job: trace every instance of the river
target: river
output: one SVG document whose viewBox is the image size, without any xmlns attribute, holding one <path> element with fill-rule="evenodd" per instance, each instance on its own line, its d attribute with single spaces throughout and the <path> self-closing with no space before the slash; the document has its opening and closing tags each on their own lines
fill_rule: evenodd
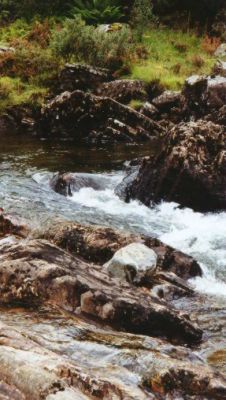
<svg viewBox="0 0 226 400">
<path fill-rule="evenodd" d="M 132 201 L 127 205 L 114 194 L 114 187 L 124 178 L 126 162 L 134 158 L 147 155 L 156 151 L 157 143 L 138 147 L 134 146 L 116 146 L 112 148 L 87 149 L 69 141 L 40 140 L 35 137 L 10 135 L 6 136 L 1 135 L 0 164 L 0 205 L 6 212 L 24 217 L 34 228 L 40 229 L 48 223 L 57 219 L 66 219 L 86 223 L 105 225 L 128 231 L 142 233 L 160 238 L 164 242 L 193 256 L 201 264 L 203 271 L 203 277 L 195 279 L 191 282 L 197 292 L 207 294 L 208 303 L 202 305 L 203 315 L 198 306 L 197 315 L 203 326 L 213 324 L 211 346 L 205 342 L 201 349 L 201 353 L 212 360 L 220 370 L 226 371 L 226 334 L 225 330 L 226 314 L 226 212 L 204 214 L 195 212 L 190 209 L 182 209 L 177 204 L 164 202 L 152 208 L 148 208 L 137 201 Z M 54 192 L 49 185 L 49 180 L 57 171 L 72 172 L 82 174 L 91 174 L 92 178 L 97 179 L 104 178 L 105 186 L 102 190 L 95 190 L 90 187 L 82 188 L 69 199 Z M 31 330 L 36 335 L 43 331 L 42 336 L 45 341 L 45 329 L 48 336 L 55 335 L 50 346 L 54 348 L 54 343 L 62 343 L 64 332 L 59 331 L 56 324 L 34 323 L 32 329 L 30 320 L 24 312 L 16 312 L 16 317 L 2 310 L 1 320 L 9 324 L 18 325 Z M 101 353 L 108 348 L 96 347 L 95 359 L 99 359 Z M 187 307 L 186 299 L 179 304 L 175 303 L 175 307 Z M 87 347 L 85 351 L 79 343 L 81 355 L 91 350 Z M 72 345 L 70 339 L 66 351 L 70 351 Z M 220 360 L 214 358 L 220 349 Z M 115 354 L 112 349 L 111 358 Z M 210 311 L 212 305 L 214 312 Z"/>
</svg>

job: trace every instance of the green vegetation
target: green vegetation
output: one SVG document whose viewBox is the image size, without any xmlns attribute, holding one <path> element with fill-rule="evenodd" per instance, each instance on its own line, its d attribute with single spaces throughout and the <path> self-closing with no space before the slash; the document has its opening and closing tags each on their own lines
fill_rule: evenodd
<svg viewBox="0 0 226 400">
<path fill-rule="evenodd" d="M 124 76 L 142 79 L 149 83 L 158 80 L 168 89 L 179 89 L 187 77 L 192 74 L 198 74 L 209 73 L 215 61 L 213 53 L 220 43 L 220 39 L 203 33 L 198 35 L 194 30 L 174 29 L 165 27 L 161 23 L 161 13 L 184 8 L 193 12 L 196 8 L 195 3 L 184 0 L 179 4 L 177 0 L 130 0 L 68 0 L 64 2 L 60 0 L 39 1 L 31 0 L 0 0 L 0 45 L 13 47 L 16 51 L 0 52 L 0 109 L 25 102 L 41 102 L 49 91 L 59 71 L 66 62 L 78 62 L 91 64 L 97 66 L 110 68 L 118 76 Z M 117 29 L 107 33 L 97 25 L 114 21 L 118 22 L 124 15 L 125 23 L 116 24 Z M 211 6 L 212 13 L 214 8 L 211 0 L 208 4 L 208 10 Z M 215 11 L 221 6 L 217 0 L 218 7 Z M 159 15 L 154 15 L 158 11 Z"/>
<path fill-rule="evenodd" d="M 40 102 L 47 93 L 46 89 L 34 86 L 35 85 L 27 84 L 23 83 L 20 78 L 0 77 L 0 112 L 4 111 L 6 108 L 22 104 L 29 102 L 31 104 L 39 104 Z"/>
<path fill-rule="evenodd" d="M 133 55 L 134 51 L 134 45 L 131 39 L 131 34 L 128 27 L 124 26 L 118 31 L 107 33 L 98 28 L 84 24 L 86 23 L 78 16 L 73 19 L 68 19 L 64 22 L 61 30 L 53 34 L 51 43 L 51 47 L 56 55 L 61 57 L 71 62 L 82 62 L 101 67 L 106 67 L 112 70 L 120 69 L 126 62 L 128 63 Z"/>
<path fill-rule="evenodd" d="M 73 7 L 72 12 L 77 15 L 80 15 L 81 17 L 86 23 L 96 25 L 103 23 L 104 24 L 109 23 L 118 22 L 122 19 L 124 15 L 122 11 L 122 7 L 118 0 L 111 0 L 113 1 L 105 0 L 75 0 L 75 7 Z"/>
<path fill-rule="evenodd" d="M 163 85 L 169 89 L 180 89 L 185 80 L 189 75 L 196 74 L 209 74 L 215 61 L 213 53 L 219 42 L 214 44 L 212 49 L 207 47 L 207 38 L 199 37 L 192 33 L 184 33 L 180 31 L 174 31 L 163 27 L 162 29 L 152 29 L 144 35 L 143 42 L 148 51 L 148 55 L 147 60 L 143 61 L 135 62 L 132 67 L 132 76 L 138 79 L 142 79 L 148 82 L 158 79 Z"/>
</svg>

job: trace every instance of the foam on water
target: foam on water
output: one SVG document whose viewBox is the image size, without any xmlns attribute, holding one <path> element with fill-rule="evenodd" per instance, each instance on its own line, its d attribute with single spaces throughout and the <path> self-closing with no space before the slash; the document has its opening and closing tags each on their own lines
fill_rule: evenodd
<svg viewBox="0 0 226 400">
<path fill-rule="evenodd" d="M 102 191 L 96 191 L 91 188 L 84 188 L 73 194 L 72 201 L 77 204 L 84 207 L 95 209 L 97 214 L 101 213 L 106 215 L 106 218 L 112 216 L 116 218 L 119 223 L 119 228 L 128 227 L 147 234 L 156 236 L 164 242 L 186 253 L 191 255 L 200 262 L 204 274 L 202 278 L 197 278 L 192 281 L 197 290 L 205 293 L 226 296 L 226 212 L 204 214 L 196 212 L 188 208 L 184 209 L 179 208 L 176 203 L 163 203 L 152 208 L 148 208 L 137 201 L 131 201 L 128 205 L 118 198 L 114 193 L 113 188 Z M 115 182 L 119 180 L 115 178 Z"/>
</svg>

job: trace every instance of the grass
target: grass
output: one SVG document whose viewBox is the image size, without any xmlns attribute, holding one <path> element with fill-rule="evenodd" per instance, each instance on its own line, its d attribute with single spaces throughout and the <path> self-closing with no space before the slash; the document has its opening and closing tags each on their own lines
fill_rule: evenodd
<svg viewBox="0 0 226 400">
<path fill-rule="evenodd" d="M 141 79 L 147 82 L 150 82 L 157 79 L 168 89 L 179 90 L 187 77 L 193 74 L 209 74 L 216 60 L 216 58 L 204 49 L 205 38 L 198 37 L 193 33 L 184 33 L 180 31 L 175 31 L 168 29 L 161 28 L 151 30 L 144 35 L 144 44 L 148 51 L 148 59 L 141 62 L 135 62 L 132 67 L 132 77 L 136 79 Z"/>
<path fill-rule="evenodd" d="M 53 18 L 42 21 L 36 20 L 30 23 L 20 19 L 6 26 L 0 27 L 0 44 L 7 45 L 16 49 L 15 53 L 0 57 L 0 113 L 8 107 L 25 103 L 42 103 L 49 89 L 59 70 L 66 62 L 67 54 L 57 57 L 51 46 L 53 33 L 60 30 L 62 25 Z M 216 59 L 212 54 L 219 43 L 217 41 L 212 43 L 210 38 L 201 38 L 192 33 L 186 33 L 164 28 L 153 28 L 144 35 L 143 43 L 137 47 L 143 50 L 143 55 L 146 59 L 134 60 L 131 66 L 131 60 L 125 60 L 131 68 L 130 77 L 150 82 L 158 80 L 165 88 L 176 90 L 181 88 L 186 78 L 193 74 L 209 74 Z M 136 109 L 140 107 L 142 103 L 134 101 L 130 105 Z M 84 43 L 84 51 L 89 51 Z"/>
<path fill-rule="evenodd" d="M 0 112 L 2 112 L 9 107 L 26 103 L 34 104 L 39 103 L 42 98 L 46 95 L 47 90 L 44 88 L 37 87 L 33 85 L 24 83 L 18 78 L 11 78 L 6 76 L 0 78 Z"/>
</svg>

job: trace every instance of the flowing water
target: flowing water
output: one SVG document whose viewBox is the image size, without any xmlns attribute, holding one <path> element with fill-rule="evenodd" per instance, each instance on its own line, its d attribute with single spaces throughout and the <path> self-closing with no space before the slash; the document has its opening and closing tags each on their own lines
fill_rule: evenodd
<svg viewBox="0 0 226 400">
<path fill-rule="evenodd" d="M 202 314 L 209 315 L 209 304 L 214 304 L 215 311 L 213 318 L 213 325 L 220 317 L 221 323 L 214 348 L 218 349 L 224 349 L 224 364 L 226 352 L 225 348 L 226 338 L 225 326 L 226 320 L 226 212 L 204 214 L 195 212 L 190 209 L 181 209 L 177 204 L 164 202 L 156 207 L 149 208 L 133 200 L 127 205 L 114 194 L 114 188 L 123 178 L 125 174 L 125 162 L 140 156 L 148 155 L 155 152 L 158 144 L 147 145 L 138 147 L 130 147 L 116 146 L 109 149 L 99 148 L 94 150 L 80 147 L 72 142 L 41 141 L 33 137 L 9 135 L 11 136 L 1 136 L 0 165 L 0 205 L 5 211 L 24 217 L 29 223 L 38 228 L 57 218 L 77 221 L 83 223 L 99 224 L 158 237 L 164 242 L 191 255 L 200 262 L 204 273 L 202 278 L 196 278 L 192 283 L 198 292 L 207 294 L 209 302 Z M 49 179 L 58 171 L 81 173 L 97 181 L 104 177 L 105 186 L 100 190 L 96 190 L 91 187 L 85 187 L 74 193 L 71 198 L 66 198 L 54 192 L 49 185 Z M 203 324 L 207 324 L 209 320 L 203 317 Z M 112 349 L 112 355 L 107 357 L 115 357 Z M 10 316 L 3 317 L 8 321 Z M 100 352 L 105 350 L 99 346 Z"/>
<path fill-rule="evenodd" d="M 190 209 L 181 209 L 174 203 L 163 203 L 150 209 L 136 201 L 132 201 L 127 205 L 114 194 L 114 187 L 123 179 L 125 162 L 139 156 L 143 156 L 156 151 L 156 143 L 148 146 L 132 147 L 116 146 L 110 149 L 90 149 L 79 147 L 73 142 L 57 142 L 41 141 L 34 138 L 13 136 L 1 137 L 0 166 L 0 204 L 7 212 L 16 213 L 24 217 L 34 225 L 40 226 L 45 223 L 59 217 L 86 223 L 94 223 L 159 237 L 164 242 L 194 256 L 201 263 L 205 276 L 194 281 L 197 290 L 214 295 L 226 297 L 226 212 L 204 214 L 195 212 Z M 91 187 L 86 187 L 73 194 L 73 198 L 66 198 L 52 191 L 49 185 L 49 180 L 57 171 L 74 172 L 82 174 L 89 174 L 96 182 L 101 177 L 105 177 L 103 190 L 96 190 Z"/>
</svg>

